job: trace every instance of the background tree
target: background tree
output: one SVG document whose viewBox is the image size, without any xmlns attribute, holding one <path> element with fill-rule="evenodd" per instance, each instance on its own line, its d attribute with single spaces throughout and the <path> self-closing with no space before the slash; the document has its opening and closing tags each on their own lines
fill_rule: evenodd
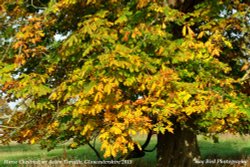
<svg viewBox="0 0 250 167">
<path fill-rule="evenodd" d="M 0 2 L 1 18 L 1 44 L 0 79 L 1 94 L 6 96 L 8 101 L 19 100 L 19 105 L 24 109 L 14 113 L 7 126 L 18 127 L 4 138 L 22 142 L 39 143 L 44 147 L 51 149 L 61 142 L 73 139 L 70 147 L 75 148 L 86 143 L 97 152 L 90 142 L 99 137 L 102 144 L 101 148 L 104 152 L 104 157 L 121 158 L 142 157 L 152 134 L 157 134 L 157 152 L 158 166 L 194 166 L 193 159 L 199 157 L 199 151 L 196 138 L 197 134 L 213 135 L 224 132 L 239 133 L 249 133 L 249 95 L 247 91 L 249 87 L 249 35 L 249 6 L 246 2 L 239 0 L 199 0 L 96 0 L 78 0 L 44 1 L 40 0 L 22 1 L 9 0 Z M 144 144 L 140 145 L 133 140 L 133 134 L 148 134 Z"/>
</svg>

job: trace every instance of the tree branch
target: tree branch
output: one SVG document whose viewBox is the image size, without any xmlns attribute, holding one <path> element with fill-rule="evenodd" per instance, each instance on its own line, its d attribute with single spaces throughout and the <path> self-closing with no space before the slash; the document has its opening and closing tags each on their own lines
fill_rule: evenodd
<svg viewBox="0 0 250 167">
<path fill-rule="evenodd" d="M 5 51 L 1 59 L 1 61 L 3 61 L 8 53 L 9 50 L 12 44 L 12 41 L 10 42 L 9 43 L 6 50 Z"/>
<path fill-rule="evenodd" d="M 41 7 L 34 5 L 34 4 L 33 0 L 31 0 L 31 6 L 35 8 L 36 9 L 42 9 L 43 10 L 47 8 L 45 7 Z M 40 2 L 40 1 L 39 0 L 39 2 Z"/>
<path fill-rule="evenodd" d="M 0 120 L 9 119 L 10 116 L 2 116 L 1 118 L 0 116 Z"/>
<path fill-rule="evenodd" d="M 149 150 L 144 150 L 144 152 L 152 152 L 157 148 L 157 144 L 154 146 L 155 147 Z"/>
<path fill-rule="evenodd" d="M 90 148 L 94 151 L 99 160 L 103 160 L 102 159 L 99 153 L 94 146 L 91 145 L 89 141 L 88 143 L 87 143 Z"/>
<path fill-rule="evenodd" d="M 151 140 L 151 138 L 153 134 L 152 130 L 150 130 L 148 134 L 147 138 L 145 142 L 142 146 L 142 150 L 144 151 L 146 147 L 147 147 Z"/>
<path fill-rule="evenodd" d="M 147 136 L 147 138 L 143 145 L 142 145 L 141 149 L 136 145 L 138 144 L 134 144 L 134 150 L 133 150 L 130 152 L 124 157 L 122 156 L 119 158 L 117 159 L 121 159 L 123 158 L 127 159 L 136 158 L 140 158 L 144 156 L 145 156 L 145 152 L 146 152 L 148 152 L 150 152 L 146 150 L 146 151 L 145 150 L 145 149 L 149 144 L 151 140 L 152 134 L 153 136 L 153 132 L 154 131 L 150 130 Z"/>
<path fill-rule="evenodd" d="M 18 127 L 14 127 L 2 125 L 0 125 L 0 128 L 13 129 L 18 129 Z"/>
</svg>

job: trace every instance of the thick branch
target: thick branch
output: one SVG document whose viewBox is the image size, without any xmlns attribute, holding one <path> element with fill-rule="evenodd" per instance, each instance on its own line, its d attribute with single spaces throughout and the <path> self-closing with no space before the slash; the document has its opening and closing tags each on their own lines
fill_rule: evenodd
<svg viewBox="0 0 250 167">
<path fill-rule="evenodd" d="M 152 130 L 150 130 L 148 134 L 147 138 L 145 142 L 142 146 L 142 150 L 144 151 L 146 147 L 147 147 L 150 142 L 151 138 L 153 134 Z"/>
<path fill-rule="evenodd" d="M 144 156 L 145 156 L 145 148 L 147 147 L 151 140 L 151 138 L 153 134 L 154 133 L 150 130 L 147 136 L 147 138 L 143 145 L 142 144 L 141 150 L 135 143 L 134 146 L 134 150 L 129 153 L 125 158 L 127 159 L 136 158 L 140 158 Z"/>
<path fill-rule="evenodd" d="M 153 152 L 157 147 L 157 143 L 154 147 L 154 148 L 148 150 L 144 150 L 144 152 Z"/>
</svg>

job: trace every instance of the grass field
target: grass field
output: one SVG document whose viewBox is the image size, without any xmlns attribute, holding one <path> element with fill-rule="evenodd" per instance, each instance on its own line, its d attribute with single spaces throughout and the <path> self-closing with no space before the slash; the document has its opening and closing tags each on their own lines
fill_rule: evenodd
<svg viewBox="0 0 250 167">
<path fill-rule="evenodd" d="M 67 165 L 63 166 L 91 166 L 89 165 L 72 165 L 78 163 L 80 159 L 81 162 L 89 162 L 86 160 L 97 160 L 93 151 L 87 146 L 83 146 L 77 149 L 68 149 L 63 145 L 58 146 L 57 148 L 49 152 L 45 150 L 41 150 L 38 145 L 16 144 L 12 144 L 8 146 L 0 146 L 0 167 L 4 167 L 6 166 L 10 167 L 23 166 L 49 166 L 47 165 L 41 165 L 44 163 L 53 163 L 55 164 L 50 166 L 59 166 L 64 161 Z M 243 137 L 230 135 L 222 135 L 220 138 L 219 143 L 213 143 L 213 141 L 205 138 L 201 136 L 198 137 L 201 154 L 201 160 L 211 160 L 218 159 L 231 160 L 249 160 L 250 154 L 250 136 Z M 144 158 L 138 159 L 133 160 L 133 166 L 140 166 L 151 167 L 155 166 L 156 162 L 156 151 L 149 153 L 148 152 Z M 154 148 L 156 141 L 154 137 L 154 140 L 150 143 L 149 148 Z M 33 164 L 41 164 L 39 165 L 21 165 L 24 163 L 28 163 L 32 161 Z M 210 164 L 211 167 L 216 165 Z M 250 165 L 250 162 L 248 161 L 248 165 Z M 121 163 L 126 163 L 125 161 Z M 129 163 L 130 161 L 126 162 Z"/>
</svg>

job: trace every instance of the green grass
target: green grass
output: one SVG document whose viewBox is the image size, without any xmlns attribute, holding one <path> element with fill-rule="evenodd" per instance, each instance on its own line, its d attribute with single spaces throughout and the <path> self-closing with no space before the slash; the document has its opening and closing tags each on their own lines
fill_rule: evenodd
<svg viewBox="0 0 250 167">
<path fill-rule="evenodd" d="M 82 146 L 77 149 L 68 149 L 62 145 L 59 146 L 55 149 L 49 152 L 45 150 L 41 150 L 38 145 L 18 144 L 12 144 L 8 146 L 0 146 L 0 167 L 4 166 L 4 160 L 12 161 L 12 163 L 18 162 L 20 160 L 61 160 L 65 159 L 70 160 L 97 160 L 94 152 L 87 146 Z M 215 143 L 210 139 L 206 139 L 201 136 L 198 137 L 199 141 L 199 145 L 201 153 L 201 159 L 211 158 L 232 159 L 245 159 L 250 156 L 250 136 L 244 138 L 237 136 L 237 137 L 230 135 L 221 136 L 219 143 Z M 156 151 L 150 153 L 146 153 L 145 157 L 138 159 L 133 160 L 133 166 L 142 166 L 151 167 L 155 166 L 156 162 Z M 153 140 L 148 147 L 149 149 L 154 147 L 156 143 L 156 139 L 154 137 Z M 14 164 L 12 165 L 8 165 L 8 167 L 15 166 L 19 165 Z M 139 137 L 138 140 L 140 142 L 143 140 Z"/>
<path fill-rule="evenodd" d="M 61 159 L 65 159 L 63 158 L 72 159 L 95 159 L 95 154 L 88 147 L 84 146 L 81 147 L 77 149 L 69 149 L 62 147 L 64 146 L 59 146 L 53 150 L 51 151 L 41 150 L 39 146 L 38 145 L 18 144 L 12 144 L 8 146 L 0 146 L 0 165 L 3 164 L 4 160 L 10 160 L 14 161 L 23 160 L 42 160 Z"/>
<path fill-rule="evenodd" d="M 203 159 L 208 158 L 233 158 L 237 159 L 249 157 L 250 155 L 250 138 L 249 136 L 245 137 L 241 137 L 239 136 L 235 137 L 231 135 L 223 135 L 219 140 L 219 142 L 218 143 L 214 143 L 213 140 L 209 139 L 205 139 L 204 137 L 200 136 L 198 137 L 199 141 L 199 145 L 201 153 L 201 155 Z"/>
</svg>

